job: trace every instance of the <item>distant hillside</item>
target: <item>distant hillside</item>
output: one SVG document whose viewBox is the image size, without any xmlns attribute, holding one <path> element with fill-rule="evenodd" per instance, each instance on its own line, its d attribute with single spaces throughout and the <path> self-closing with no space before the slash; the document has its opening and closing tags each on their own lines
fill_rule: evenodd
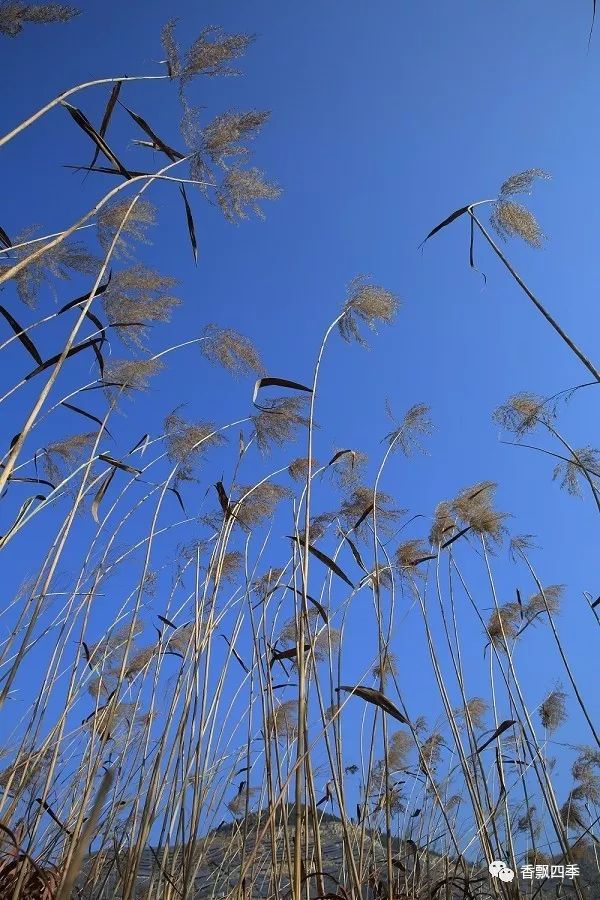
<svg viewBox="0 0 600 900">
<path fill-rule="evenodd" d="M 293 847 L 286 840 L 282 817 L 275 823 L 276 851 L 273 857 L 269 828 L 264 835 L 267 818 L 264 812 L 250 814 L 247 819 L 223 824 L 198 841 L 193 848 L 177 846 L 166 852 L 164 848 L 145 848 L 136 877 L 139 896 L 162 896 L 159 888 L 164 887 L 165 896 L 180 896 L 176 887 L 185 868 L 198 864 L 194 884 L 194 900 L 217 900 L 240 888 L 242 872 L 246 899 L 289 896 L 288 853 L 293 855 Z M 462 880 L 463 874 L 454 861 L 430 852 L 419 851 L 409 842 L 394 841 L 394 867 L 400 881 L 416 900 L 446 900 L 445 884 L 454 874 Z M 352 884 L 348 855 L 339 818 L 323 812 L 319 828 L 323 863 L 323 888 L 328 897 L 344 897 L 344 886 Z M 387 867 L 384 835 L 366 832 L 362 849 L 362 869 L 365 898 L 384 897 Z M 120 878 L 127 869 L 127 853 L 122 853 L 118 860 L 101 862 L 97 856 L 88 859 L 87 872 L 94 865 L 103 870 L 104 890 L 100 895 L 96 885 L 93 900 L 117 900 L 121 897 Z M 534 878 L 520 881 L 521 896 L 570 900 L 576 896 L 571 880 L 548 879 L 545 883 Z M 579 863 L 581 875 L 579 881 L 584 900 L 600 900 L 600 871 L 592 848 Z M 317 897 L 314 836 L 312 830 L 306 841 L 304 857 L 311 898 Z M 487 872 L 471 867 L 469 873 L 471 897 L 490 897 L 491 879 Z M 357 868 L 361 859 L 361 829 L 355 825 L 351 827 L 352 852 Z M 455 882 L 448 900 L 464 900 L 463 882 Z M 293 810 L 288 810 L 288 835 L 293 839 Z M 91 899 L 80 880 L 81 900 Z"/>
</svg>

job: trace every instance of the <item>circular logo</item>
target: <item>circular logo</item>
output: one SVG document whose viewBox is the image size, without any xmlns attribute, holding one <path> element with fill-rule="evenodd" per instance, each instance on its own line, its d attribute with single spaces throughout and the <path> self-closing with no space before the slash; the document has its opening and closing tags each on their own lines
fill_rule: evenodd
<svg viewBox="0 0 600 900">
<path fill-rule="evenodd" d="M 500 860 L 494 860 L 487 866 L 492 877 L 497 878 L 504 882 L 512 882 L 515 876 L 514 871 L 508 867 L 504 861 Z"/>
</svg>

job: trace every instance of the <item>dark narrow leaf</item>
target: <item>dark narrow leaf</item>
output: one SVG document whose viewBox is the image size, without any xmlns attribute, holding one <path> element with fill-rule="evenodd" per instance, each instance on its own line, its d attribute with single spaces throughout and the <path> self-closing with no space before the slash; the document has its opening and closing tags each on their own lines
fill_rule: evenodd
<svg viewBox="0 0 600 900">
<path fill-rule="evenodd" d="M 81 724 L 83 725 L 85 724 L 105 710 L 107 709 L 113 697 L 117 693 L 115 688 L 108 697 L 106 702 L 103 706 L 96 709 L 83 720 Z"/>
<path fill-rule="evenodd" d="M 100 374 L 100 379 L 103 379 L 105 365 L 103 356 L 98 345 L 96 341 L 92 341 L 91 344 L 92 347 L 97 360 Z"/>
<path fill-rule="evenodd" d="M 148 434 L 145 434 L 129 452 L 129 455 L 133 453 L 137 450 L 143 445 L 147 443 L 149 436 Z M 143 449 L 142 452 L 143 454 Z"/>
<path fill-rule="evenodd" d="M 77 172 L 81 171 L 96 172 L 106 174 L 114 175 L 116 176 L 121 174 L 120 172 L 112 168 L 99 166 L 92 167 L 79 165 L 64 165 L 65 168 L 73 170 Z M 152 177 L 152 173 L 133 170 L 128 170 L 128 178 L 139 177 Z"/>
<path fill-rule="evenodd" d="M 2 549 L 9 540 L 11 536 L 18 527 L 20 523 L 25 516 L 32 505 L 36 500 L 42 502 L 46 500 L 45 495 L 35 495 L 35 496 L 27 498 L 22 505 L 13 523 L 5 534 L 0 537 L 0 549 Z"/>
<path fill-rule="evenodd" d="M 131 176 L 113 152 L 104 139 L 94 128 L 82 111 L 63 100 L 62 104 L 67 110 L 78 126 L 85 132 L 114 167 L 123 177 L 129 179 Z"/>
<path fill-rule="evenodd" d="M 354 584 L 337 564 L 331 558 L 309 543 L 308 548 L 309 552 L 323 563 L 333 572 L 352 588 L 354 588 Z M 288 536 L 290 539 L 302 544 L 296 536 Z"/>
<path fill-rule="evenodd" d="M 53 811 L 47 802 L 42 800 L 41 798 L 36 798 L 35 802 L 43 807 L 43 808 L 53 820 L 66 834 L 71 835 L 72 832 L 68 830 L 64 824 L 60 820 Z"/>
<path fill-rule="evenodd" d="M 0 243 L 3 244 L 5 249 L 8 249 L 13 245 L 8 235 L 1 226 L 0 228 Z"/>
<path fill-rule="evenodd" d="M 229 639 L 223 634 L 221 635 L 226 642 L 232 653 L 240 665 L 246 673 L 249 673 L 249 669 L 245 663 L 241 658 L 235 649 L 232 645 Z"/>
<path fill-rule="evenodd" d="M 522 621 L 524 617 L 524 616 L 522 600 L 519 589 L 517 587 L 516 592 L 517 602 L 519 607 L 520 617 Z"/>
<path fill-rule="evenodd" d="M 257 380 L 255 384 L 252 403 L 257 407 L 256 400 L 259 392 L 262 388 L 274 386 L 311 393 L 312 393 L 312 389 L 302 384 L 286 379 L 275 377 L 262 377 Z M 259 406 L 258 408 L 263 408 Z"/>
<path fill-rule="evenodd" d="M 356 562 L 363 572 L 369 574 L 363 562 L 360 554 L 358 549 L 352 540 L 345 534 L 344 538 L 349 545 Z"/>
<path fill-rule="evenodd" d="M 14 483 L 27 483 L 42 484 L 49 487 L 54 491 L 57 487 L 51 482 L 45 479 L 22 476 L 17 476 L 11 475 L 8 480 Z"/>
<path fill-rule="evenodd" d="M 33 358 L 38 365 L 42 365 L 43 361 L 41 356 L 35 345 L 16 320 L 4 307 L 0 305 L 0 312 L 4 317 L 20 342 Z"/>
<path fill-rule="evenodd" d="M 108 430 L 107 426 L 103 423 L 101 419 L 81 408 L 75 405 L 69 403 L 65 401 L 62 401 L 61 405 L 93 421 L 102 427 L 105 432 L 111 437 L 113 437 Z"/>
<path fill-rule="evenodd" d="M 61 314 L 78 305 L 82 305 L 88 301 L 92 295 L 91 291 L 65 304 L 57 313 Z M 104 293 L 107 289 L 110 283 L 112 276 L 112 272 L 109 272 L 106 282 L 99 285 L 93 296 L 96 297 Z"/>
<path fill-rule="evenodd" d="M 432 229 L 423 241 L 420 246 L 421 247 L 432 237 L 441 230 L 453 222 L 461 216 L 468 212 L 470 205 L 467 205 L 457 210 Z"/>
<path fill-rule="evenodd" d="M 168 490 L 173 493 L 176 497 L 185 516 L 187 514 L 180 492 L 175 488 L 169 486 Z"/>
<path fill-rule="evenodd" d="M 421 809 L 419 808 L 412 813 L 410 817 L 413 818 L 415 818 L 419 816 L 421 812 Z"/>
<path fill-rule="evenodd" d="M 306 597 L 309 602 L 314 605 L 323 620 L 324 624 L 328 624 L 328 619 L 326 611 L 322 604 L 313 597 L 307 594 Z M 293 592 L 299 596 L 303 596 L 301 591 L 289 585 L 285 586 Z M 271 592 L 278 589 L 278 585 L 277 587 L 273 588 Z"/>
<path fill-rule="evenodd" d="M 167 144 L 156 134 L 146 120 L 121 103 L 120 105 L 126 110 L 131 117 L 150 138 L 155 149 L 162 151 L 173 162 L 184 159 L 184 155 Z"/>
<path fill-rule="evenodd" d="M 352 527 L 351 531 L 356 531 L 365 520 L 372 512 L 374 508 L 374 504 L 370 504 L 365 510 L 354 525 Z"/>
<path fill-rule="evenodd" d="M 351 449 L 342 449 L 344 450 L 337 451 L 328 463 L 327 466 L 328 467 L 334 464 L 341 458 L 346 455 L 351 454 L 353 457 L 353 467 L 354 465 L 354 459 L 356 456 L 356 451 Z"/>
<path fill-rule="evenodd" d="M 99 135 L 104 138 L 122 86 L 122 82 L 119 81 L 114 84 L 111 91 L 99 130 Z M 95 152 L 92 160 L 90 164 L 90 169 L 94 166 L 98 157 L 100 150 L 99 146 L 96 146 Z"/>
<path fill-rule="evenodd" d="M 504 720 L 493 733 L 488 740 L 485 741 L 481 746 L 476 749 L 476 753 L 479 754 L 492 743 L 501 735 L 511 727 L 516 724 L 516 720 Z"/>
<path fill-rule="evenodd" d="M 361 807 L 359 803 L 357 803 L 356 806 L 357 819 L 357 823 L 360 824 L 361 822 Z"/>
<path fill-rule="evenodd" d="M 195 263 L 197 264 L 198 258 L 198 248 L 193 217 L 190 205 L 186 193 L 184 185 L 180 185 L 180 189 L 184 203 L 186 215 L 187 225 Z"/>
<path fill-rule="evenodd" d="M 48 359 L 27 375 L 24 380 L 27 381 L 54 365 L 58 362 L 63 353 L 59 353 Z M 69 358 L 88 348 L 93 347 L 97 350 L 98 339 L 89 339 L 70 348 L 64 359 Z"/>
<path fill-rule="evenodd" d="M 88 645 L 84 642 L 82 640 L 82 645 L 84 652 L 84 653 L 88 666 L 92 669 L 90 653 Z"/>
<path fill-rule="evenodd" d="M 103 480 L 93 500 L 91 509 L 92 517 L 97 524 L 99 523 L 98 514 L 100 505 L 116 472 L 116 468 L 112 468 L 105 478 Z"/>
<path fill-rule="evenodd" d="M 295 646 L 284 650 L 278 651 L 271 647 L 271 655 L 270 668 L 272 668 L 276 661 L 281 663 L 285 660 L 290 660 L 296 658 L 297 654 L 297 650 Z M 304 652 L 308 652 L 311 648 L 311 644 L 304 644 Z M 285 672 L 288 673 L 283 666 Z"/>
<path fill-rule="evenodd" d="M 371 688 L 360 686 L 352 686 L 342 685 L 336 689 L 337 692 L 344 691 L 355 695 L 368 702 L 377 706 L 402 723 L 408 725 L 410 724 L 406 718 L 388 698 L 380 691 Z"/>
<path fill-rule="evenodd" d="M 174 629 L 178 628 L 177 627 L 173 622 L 164 616 L 158 614 L 158 617 L 160 621 Z"/>
<path fill-rule="evenodd" d="M 107 454 L 99 454 L 98 458 L 103 461 L 114 467 L 122 470 L 130 474 L 137 475 L 141 474 L 141 470 L 135 468 L 127 464 L 115 459 L 111 456 Z"/>
<path fill-rule="evenodd" d="M 223 482 L 219 480 L 215 485 L 216 490 L 218 495 L 219 503 L 226 519 L 232 514 L 231 507 L 227 494 L 224 488 Z"/>
<path fill-rule="evenodd" d="M 593 609 L 600 605 L 600 596 L 592 603 L 591 608 Z"/>
<path fill-rule="evenodd" d="M 487 276 L 476 267 L 474 260 L 474 220 L 472 216 L 470 216 L 470 238 L 469 259 L 470 267 L 475 271 L 482 275 L 484 281 L 487 285 Z"/>
</svg>

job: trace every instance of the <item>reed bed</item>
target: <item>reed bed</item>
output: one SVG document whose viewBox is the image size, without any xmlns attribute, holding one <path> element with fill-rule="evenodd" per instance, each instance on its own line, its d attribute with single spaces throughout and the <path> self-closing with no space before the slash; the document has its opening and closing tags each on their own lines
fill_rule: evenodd
<svg viewBox="0 0 600 900">
<path fill-rule="evenodd" d="M 153 201 L 158 184 L 178 194 L 192 263 L 198 259 L 196 208 L 210 201 L 231 221 L 259 214 L 280 189 L 250 161 L 250 142 L 268 122 L 265 110 L 221 112 L 205 123 L 191 106 L 196 81 L 234 72 L 253 37 L 207 28 L 181 52 L 174 22 L 163 31 L 164 60 L 158 73 L 106 78 L 72 87 L 12 129 L 0 143 L 34 140 L 38 120 L 53 114 L 87 137 L 91 159 L 84 167 L 97 189 L 97 200 L 71 223 L 49 222 L 47 234 L 0 232 L 1 350 L 12 363 L 3 367 L 2 565 L 23 567 L 23 584 L 1 610 L 0 701 L 4 718 L 1 799 L 0 895 L 11 900 L 230 898 L 412 898 L 544 897 L 553 886 L 549 866 L 582 867 L 582 877 L 561 880 L 562 896 L 591 897 L 600 811 L 600 738 L 588 706 L 590 685 L 579 685 L 561 637 L 560 617 L 567 587 L 545 583 L 543 556 L 496 505 L 494 481 L 473 483 L 418 518 L 392 492 L 388 471 L 409 473 L 412 457 L 425 449 L 432 424 L 423 398 L 406 396 L 404 413 L 382 431 L 378 458 L 357 447 L 333 447 L 318 408 L 332 341 L 371 343 L 402 314 L 399 297 L 368 277 L 351 279 L 316 348 L 311 382 L 299 383 L 293 370 L 273 375 L 248 337 L 207 320 L 204 332 L 175 345 L 161 345 L 160 326 L 181 313 L 175 278 L 140 261 L 137 252 L 161 217 Z M 509 440 L 551 456 L 555 479 L 571 494 L 584 492 L 600 510 L 600 459 L 593 447 L 573 448 L 560 427 L 560 412 L 574 392 L 550 398 L 520 392 L 494 414 Z M 135 434 L 121 414 L 168 374 L 171 354 L 191 354 L 201 373 L 217 366 L 236 379 L 244 399 L 233 421 L 192 420 L 180 406 Z M 533 169 L 507 179 L 494 200 L 464 207 L 431 232 L 430 238 L 463 215 L 471 224 L 471 265 L 477 234 L 597 382 L 598 370 L 528 288 L 492 235 L 539 245 L 543 236 L 531 212 L 513 199 L 545 174 Z M 174 117 L 181 120 L 181 139 L 165 139 L 128 103 L 129 84 L 151 92 L 160 79 L 171 82 Z M 535 698 L 521 683 L 520 667 L 533 633 L 556 662 L 557 681 Z M 572 767 L 572 785 L 566 794 L 555 783 L 554 735 L 572 715 L 586 723 L 588 744 L 559 751 Z M 30 10 L 11 2 L 0 7 L 0 32 L 14 36 L 28 22 L 65 21 L 74 11 L 50 3 Z M 140 170 L 128 170 L 110 136 L 117 116 L 139 144 Z M 420 667 L 406 667 L 402 635 L 410 622 L 420 636 Z M 83 111 L 88 90 L 107 92 L 103 121 L 93 124 Z M 518 876 L 523 865 L 546 867 L 546 876 L 529 882 Z M 514 879 L 489 876 L 494 859 L 518 873 Z M 363 655 L 347 652 L 349 634 L 361 628 Z M 589 595 L 590 630 L 598 626 L 599 601 Z M 48 302 L 48 288 L 60 288 L 60 309 Z M 479 634 L 479 646 L 465 645 L 466 634 Z M 497 585 L 518 584 L 509 598 Z"/>
</svg>

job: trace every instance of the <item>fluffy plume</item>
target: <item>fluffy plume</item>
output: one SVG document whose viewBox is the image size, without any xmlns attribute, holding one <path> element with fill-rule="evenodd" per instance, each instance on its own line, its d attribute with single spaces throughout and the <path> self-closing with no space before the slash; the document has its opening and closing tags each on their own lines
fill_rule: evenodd
<svg viewBox="0 0 600 900">
<path fill-rule="evenodd" d="M 433 427 L 429 417 L 429 407 L 424 404 L 416 404 L 408 410 L 399 425 L 386 436 L 386 440 L 408 456 L 416 450 L 424 451 L 420 443 L 420 438 L 431 433 Z"/>
<path fill-rule="evenodd" d="M 541 179 L 548 180 L 551 178 L 550 174 L 539 168 L 532 168 L 510 176 L 501 186 L 499 195 L 503 198 L 517 194 L 530 194 L 535 179 Z"/>
<path fill-rule="evenodd" d="M 244 555 L 239 551 L 230 551 L 223 555 L 219 572 L 219 578 L 223 581 L 230 581 L 238 575 L 244 564 Z"/>
<path fill-rule="evenodd" d="M 526 207 L 509 200 L 499 200 L 494 206 L 490 220 L 492 226 L 499 236 L 505 239 L 516 236 L 520 237 L 534 248 L 539 249 L 542 245 L 544 236 L 534 216 Z"/>
<path fill-rule="evenodd" d="M 413 738 L 409 731 L 399 730 L 391 735 L 388 748 L 388 763 L 391 771 L 399 771 L 406 768 L 408 764 L 408 756 L 415 746 Z"/>
<path fill-rule="evenodd" d="M 549 610 L 553 614 L 559 612 L 561 603 L 565 589 L 564 585 L 554 584 L 543 588 L 543 592 L 538 593 L 532 596 L 525 605 L 524 613 L 527 618 L 531 619 Z"/>
<path fill-rule="evenodd" d="M 256 439 L 259 449 L 266 454 L 274 444 L 280 446 L 295 437 L 298 426 L 308 426 L 308 419 L 301 413 L 306 404 L 305 398 L 291 397 L 270 400 L 268 408 L 261 410 L 259 414 L 252 417 Z"/>
<path fill-rule="evenodd" d="M 56 3 L 40 4 L 27 4 L 20 2 L 11 2 L 11 0 L 5 0 L 0 6 L 0 34 L 13 37 L 22 31 L 24 24 L 44 24 L 60 22 L 65 22 L 78 15 L 80 11 L 71 6 Z"/>
<path fill-rule="evenodd" d="M 301 457 L 292 461 L 288 467 L 288 473 L 293 480 L 300 482 L 305 481 L 308 474 L 309 460 L 307 457 Z M 318 466 L 318 462 L 314 458 L 310 461 L 313 473 Z"/>
<path fill-rule="evenodd" d="M 255 374 L 260 375 L 265 371 L 258 352 L 248 339 L 232 329 L 221 328 L 214 324 L 208 324 L 205 329 L 203 335 L 204 339 L 200 345 L 202 354 L 210 361 L 219 364 L 228 371 L 235 375 Z"/>
<path fill-rule="evenodd" d="M 442 736 L 437 732 L 432 732 L 421 745 L 420 752 L 420 767 L 425 775 L 427 768 L 435 770 L 441 759 L 441 751 L 443 744 Z"/>
<path fill-rule="evenodd" d="M 233 222 L 239 219 L 244 219 L 248 217 L 248 211 L 254 212 L 259 218 L 264 218 L 264 213 L 259 205 L 259 201 L 279 199 L 281 192 L 277 186 L 266 181 L 263 173 L 258 168 L 242 169 L 234 167 L 228 171 L 217 193 L 217 201 L 226 219 Z"/>
<path fill-rule="evenodd" d="M 492 482 L 487 481 L 478 483 L 462 490 L 451 504 L 451 511 L 461 523 L 469 527 L 478 534 L 488 537 L 497 542 L 501 540 L 504 529 L 503 524 L 506 514 L 502 514 L 495 511 L 492 506 L 493 497 L 497 486 Z"/>
<path fill-rule="evenodd" d="M 156 646 L 147 646 L 146 647 L 135 649 L 127 662 L 125 673 L 125 677 L 130 678 L 142 671 L 150 664 L 156 653 Z"/>
<path fill-rule="evenodd" d="M 451 502 L 445 501 L 441 501 L 437 506 L 435 511 L 433 524 L 430 532 L 429 539 L 431 543 L 435 546 L 442 544 L 452 536 L 452 532 L 456 529 L 456 520 L 453 514 Z"/>
<path fill-rule="evenodd" d="M 507 641 L 514 638 L 517 633 L 520 620 L 521 612 L 519 604 L 510 602 L 493 610 L 487 625 L 487 629 L 489 637 L 493 644 L 499 648 L 504 648 Z"/>
<path fill-rule="evenodd" d="M 335 462 L 331 467 L 332 476 L 341 488 L 345 490 L 355 485 L 362 479 L 365 466 L 368 460 L 367 454 L 357 450 L 349 450 L 338 457 Z M 333 458 L 341 451 L 336 450 Z"/>
<path fill-rule="evenodd" d="M 97 234 L 98 240 L 104 252 L 108 251 L 121 226 L 123 226 L 116 241 L 115 254 L 131 258 L 131 250 L 128 242 L 128 238 L 136 242 L 149 243 L 145 230 L 156 222 L 156 209 L 150 201 L 143 199 L 138 200 L 130 211 L 131 199 L 125 199 L 108 204 L 101 209 L 97 217 Z"/>
<path fill-rule="evenodd" d="M 386 649 L 384 652 L 383 661 L 379 660 L 375 665 L 372 670 L 373 677 L 378 680 L 383 681 L 384 685 L 389 678 L 394 677 L 398 675 L 399 667 L 398 658 L 396 654 Z"/>
<path fill-rule="evenodd" d="M 297 726 L 298 706 L 296 700 L 289 700 L 279 704 L 273 711 L 266 721 L 267 732 L 272 739 L 279 740 L 293 740 L 297 732 Z"/>
<path fill-rule="evenodd" d="M 185 57 L 179 73 L 183 83 L 198 75 L 204 75 L 209 76 L 238 74 L 236 70 L 229 67 L 230 62 L 241 57 L 254 39 L 253 35 L 245 34 L 237 34 L 227 35 L 218 27 L 211 26 L 203 29 L 199 36 L 189 49 Z M 172 24 L 167 34 L 167 43 L 163 32 L 163 41 L 172 50 L 173 45 Z"/>
<path fill-rule="evenodd" d="M 269 570 L 253 582 L 252 589 L 257 596 L 261 599 L 265 599 L 273 587 L 278 584 L 284 572 L 284 568 L 269 568 Z"/>
<path fill-rule="evenodd" d="M 455 715 L 470 722 L 473 728 L 483 728 L 484 724 L 484 717 L 488 708 L 488 704 L 481 697 L 474 697 L 466 701 L 466 706 L 455 711 Z"/>
<path fill-rule="evenodd" d="M 150 323 L 169 321 L 173 308 L 181 303 L 178 299 L 167 293 L 176 283 L 176 279 L 162 275 L 140 264 L 115 274 L 102 296 L 102 302 L 105 314 L 109 322 L 124 343 L 134 348 L 144 347 L 148 329 Z"/>
<path fill-rule="evenodd" d="M 587 483 L 584 473 L 586 472 L 592 480 L 600 478 L 600 456 L 599 451 L 589 445 L 572 451 L 571 458 L 557 464 L 553 471 L 553 480 L 559 480 L 561 489 L 566 489 L 571 496 L 582 496 L 582 486 Z"/>
<path fill-rule="evenodd" d="M 203 129 L 203 148 L 213 162 L 219 163 L 233 156 L 246 154 L 249 149 L 239 143 L 243 138 L 253 138 L 269 117 L 269 112 L 253 110 L 245 113 L 235 112 L 228 112 L 218 116 Z"/>
<path fill-rule="evenodd" d="M 557 730 L 567 719 L 566 704 L 566 700 L 567 696 L 565 692 L 559 689 L 554 689 L 546 698 L 540 706 L 540 719 L 543 727 L 550 732 Z"/>
<path fill-rule="evenodd" d="M 493 417 L 495 421 L 507 430 L 519 436 L 533 429 L 540 422 L 547 418 L 547 412 L 544 407 L 545 401 L 541 398 L 531 393 L 521 392 L 510 397 L 506 402 L 495 410 Z"/>
<path fill-rule="evenodd" d="M 251 492 L 235 509 L 234 513 L 239 521 L 248 528 L 256 527 L 265 519 L 273 516 L 277 504 L 285 497 L 290 496 L 290 491 L 286 488 L 266 481 L 253 489 L 249 486 L 240 488 L 240 496 L 244 497 L 245 493 Z"/>
<path fill-rule="evenodd" d="M 88 432 L 74 435 L 62 440 L 57 441 L 47 446 L 44 450 L 44 466 L 49 480 L 53 482 L 59 482 L 69 469 L 80 459 L 93 442 L 96 436 L 96 432 Z"/>
<path fill-rule="evenodd" d="M 117 392 L 120 388 L 124 394 L 129 394 L 136 390 L 145 390 L 148 386 L 150 378 L 159 372 L 162 366 L 159 360 L 151 359 L 134 359 L 132 360 L 113 360 L 107 365 L 104 376 L 104 380 L 109 386 L 109 393 L 114 394 L 116 386 Z"/>
<path fill-rule="evenodd" d="M 347 341 L 355 340 L 366 347 L 366 341 L 362 338 L 359 327 L 360 323 L 366 326 L 372 331 L 376 331 L 377 325 L 384 324 L 391 324 L 394 319 L 399 307 L 399 301 L 394 294 L 380 286 L 372 284 L 366 282 L 363 276 L 359 276 L 351 282 L 348 291 L 348 297 L 343 308 L 343 314 L 338 326 L 342 337 Z"/>
<path fill-rule="evenodd" d="M 365 486 L 357 486 L 343 502 L 340 509 L 340 516 L 348 528 L 353 528 L 360 519 L 365 516 L 359 528 L 365 528 L 367 523 L 372 521 L 374 500 L 376 499 L 375 512 L 379 529 L 384 531 L 396 522 L 406 511 L 393 506 L 393 497 L 383 492 L 378 491 L 375 499 L 373 489 Z"/>
<path fill-rule="evenodd" d="M 174 35 L 174 31 L 176 24 L 176 20 L 172 19 L 163 26 L 161 34 L 161 41 L 165 51 L 167 68 L 169 76 L 173 78 L 180 76 L 181 66 L 179 48 Z"/>
<path fill-rule="evenodd" d="M 53 287 L 52 279 L 69 279 L 74 272 L 90 275 L 96 274 L 99 263 L 98 259 L 81 244 L 76 242 L 66 240 L 56 246 L 46 250 L 37 258 L 28 263 L 15 277 L 17 292 L 21 301 L 31 308 L 35 307 L 39 292 L 44 285 L 48 283 Z M 32 246 L 25 246 L 12 251 L 10 262 L 0 264 L 0 274 L 10 269 L 14 264 L 28 258 L 39 251 L 43 244 L 39 243 Z M 24 243 L 32 238 L 36 228 L 30 228 L 15 237 L 14 244 Z"/>
<path fill-rule="evenodd" d="M 418 571 L 416 567 L 418 561 L 429 555 L 429 549 L 421 539 L 412 539 L 404 542 L 398 546 L 395 555 L 395 559 L 401 575 L 407 577 L 414 576 Z"/>
<path fill-rule="evenodd" d="M 180 465 L 180 480 L 191 480 L 193 464 L 199 456 L 211 447 L 224 443 L 225 439 L 223 435 L 216 432 L 216 426 L 212 423 L 188 423 L 175 411 L 167 416 L 164 424 L 166 435 L 167 452 L 170 460 Z"/>
</svg>

